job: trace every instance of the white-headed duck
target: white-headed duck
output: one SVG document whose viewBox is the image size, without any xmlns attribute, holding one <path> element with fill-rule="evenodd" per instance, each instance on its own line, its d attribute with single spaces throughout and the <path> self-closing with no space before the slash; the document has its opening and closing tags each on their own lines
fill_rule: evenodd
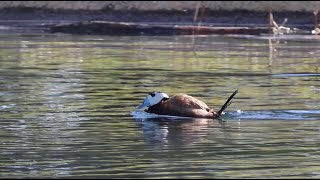
<svg viewBox="0 0 320 180">
<path fill-rule="evenodd" d="M 190 96 L 186 94 L 179 94 L 175 95 L 170 98 L 167 94 L 160 92 L 152 92 L 148 94 L 141 105 L 137 107 L 138 109 L 147 108 L 146 112 L 151 113 L 162 115 L 167 115 L 185 117 L 206 118 L 215 119 L 221 116 L 221 115 L 230 103 L 231 99 L 232 99 L 238 91 L 237 89 L 227 100 L 224 104 L 219 111 L 215 112 L 212 108 L 210 108 L 203 102 L 194 97 Z"/>
</svg>

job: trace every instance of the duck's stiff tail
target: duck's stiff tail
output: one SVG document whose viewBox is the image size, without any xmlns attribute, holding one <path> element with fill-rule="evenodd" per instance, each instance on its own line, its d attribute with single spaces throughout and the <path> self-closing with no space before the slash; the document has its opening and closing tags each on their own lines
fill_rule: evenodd
<svg viewBox="0 0 320 180">
<path fill-rule="evenodd" d="M 236 90 L 227 100 L 218 112 L 217 113 L 219 117 L 225 109 L 232 103 L 230 102 L 235 95 L 237 94 L 238 90 Z"/>
</svg>

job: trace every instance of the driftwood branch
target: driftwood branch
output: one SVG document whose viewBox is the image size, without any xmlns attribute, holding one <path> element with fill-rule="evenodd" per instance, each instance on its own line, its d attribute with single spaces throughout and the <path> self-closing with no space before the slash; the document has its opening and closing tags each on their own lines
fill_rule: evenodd
<svg viewBox="0 0 320 180">
<path fill-rule="evenodd" d="M 68 24 L 61 24 L 55 25 L 50 28 L 50 32 L 54 33 L 58 32 L 76 34 L 93 34 L 116 35 L 199 35 L 222 34 L 239 34 L 258 35 L 262 33 L 268 33 L 268 28 L 258 27 L 251 27 L 253 28 L 245 27 L 216 27 L 204 26 L 182 25 L 155 25 L 139 23 L 113 22 L 107 21 L 88 21 L 84 22 Z"/>
</svg>

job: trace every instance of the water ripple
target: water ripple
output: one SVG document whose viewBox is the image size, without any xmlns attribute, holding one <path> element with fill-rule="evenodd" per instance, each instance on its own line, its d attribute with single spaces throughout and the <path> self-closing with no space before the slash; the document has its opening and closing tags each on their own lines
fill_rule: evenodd
<svg viewBox="0 0 320 180">
<path fill-rule="evenodd" d="M 15 104 L 11 104 L 7 105 L 4 105 L 0 106 L 0 110 L 8 109 L 13 108 L 17 105 Z"/>
<path fill-rule="evenodd" d="M 284 73 L 280 74 L 274 74 L 270 76 L 277 77 L 301 77 L 316 76 L 320 76 L 320 73 Z"/>
<path fill-rule="evenodd" d="M 303 120 L 301 119 L 308 120 L 319 120 L 320 118 L 320 110 L 283 110 L 267 111 L 269 110 L 261 111 L 245 111 L 237 110 L 239 111 L 235 111 L 228 113 L 227 112 L 226 118 L 229 119 L 250 120 Z"/>
<path fill-rule="evenodd" d="M 278 110 L 272 111 L 268 110 L 262 111 L 244 111 L 238 110 L 236 111 L 226 112 L 224 116 L 221 117 L 221 119 L 226 120 L 302 120 L 300 119 L 309 120 L 319 120 L 320 118 L 320 110 Z M 140 120 L 142 121 L 150 119 L 159 119 L 176 120 L 191 119 L 195 119 L 197 118 L 192 118 L 173 116 L 161 115 L 153 114 L 142 111 L 137 110 L 137 111 L 130 112 L 134 119 Z"/>
</svg>

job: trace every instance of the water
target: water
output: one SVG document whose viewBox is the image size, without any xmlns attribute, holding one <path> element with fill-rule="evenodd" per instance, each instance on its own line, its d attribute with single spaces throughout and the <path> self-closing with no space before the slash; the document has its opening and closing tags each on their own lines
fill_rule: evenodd
<svg viewBox="0 0 320 180">
<path fill-rule="evenodd" d="M 134 37 L 88 36 L 44 33 L 36 29 L 30 30 L 1 28 L 0 35 L 0 178 L 53 178 L 250 178 L 320 178 L 320 72 L 320 45 L 318 36 L 234 36 L 149 36 Z M 235 89 L 240 89 L 222 119 L 216 120 L 156 116 L 134 110 L 141 103 L 146 94 L 152 91 L 163 91 L 170 95 L 183 92 L 194 96 L 204 101 L 211 107 L 218 109 Z"/>
</svg>

